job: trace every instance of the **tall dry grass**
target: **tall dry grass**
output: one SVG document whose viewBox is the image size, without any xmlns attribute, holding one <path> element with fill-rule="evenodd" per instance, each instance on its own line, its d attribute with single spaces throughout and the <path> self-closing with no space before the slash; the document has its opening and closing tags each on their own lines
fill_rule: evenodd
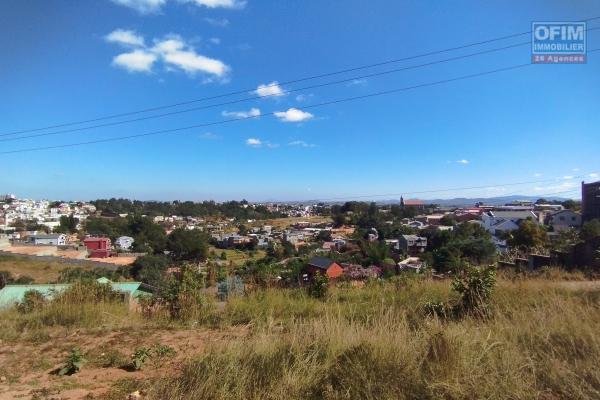
<svg viewBox="0 0 600 400">
<path fill-rule="evenodd" d="M 470 318 L 446 321 L 424 316 L 419 304 L 448 296 L 447 283 L 423 282 L 401 287 L 391 284 L 375 285 L 362 289 L 335 289 L 327 302 L 319 302 L 298 292 L 269 290 L 231 301 L 222 318 L 229 323 L 251 323 L 252 333 L 244 339 L 233 339 L 215 344 L 184 368 L 178 376 L 154 382 L 149 388 L 149 397 L 155 399 L 481 399 L 595 399 L 600 398 L 600 336 L 600 294 L 596 291 L 573 291 L 550 286 L 540 281 L 501 282 L 493 298 L 493 315 L 486 320 Z"/>
</svg>

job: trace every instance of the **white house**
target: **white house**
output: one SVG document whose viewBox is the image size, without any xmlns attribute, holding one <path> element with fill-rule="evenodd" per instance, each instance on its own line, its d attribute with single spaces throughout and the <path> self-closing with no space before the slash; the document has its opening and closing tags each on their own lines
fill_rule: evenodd
<svg viewBox="0 0 600 400">
<path fill-rule="evenodd" d="M 482 222 L 485 229 L 493 235 L 502 232 L 506 232 L 518 229 L 520 222 L 529 219 L 538 224 L 538 216 L 532 211 L 500 211 L 494 210 L 482 214 Z"/>
<path fill-rule="evenodd" d="M 28 237 L 28 241 L 36 245 L 50 245 L 57 246 L 66 245 L 66 234 L 45 234 L 47 235 L 41 234 L 43 235 L 31 235 Z"/>
<path fill-rule="evenodd" d="M 115 245 L 119 248 L 123 250 L 129 250 L 134 242 L 134 238 L 127 236 L 121 236 L 115 240 Z"/>
<path fill-rule="evenodd" d="M 555 232 L 559 232 L 566 229 L 574 227 L 579 227 L 582 223 L 582 219 L 581 214 L 569 209 L 562 210 L 552 213 L 547 217 L 546 222 L 548 225 L 552 226 Z"/>
</svg>

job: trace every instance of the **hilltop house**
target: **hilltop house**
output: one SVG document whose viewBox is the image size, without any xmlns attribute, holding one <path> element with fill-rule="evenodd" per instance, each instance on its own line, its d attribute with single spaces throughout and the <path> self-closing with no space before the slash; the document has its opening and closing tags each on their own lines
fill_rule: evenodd
<svg viewBox="0 0 600 400">
<path fill-rule="evenodd" d="M 303 272 L 307 280 L 311 280 L 316 274 L 326 274 L 330 279 L 340 277 L 343 273 L 343 268 L 339 264 L 332 260 L 328 258 L 324 257 L 312 257 L 308 262 L 304 268 Z"/>
</svg>

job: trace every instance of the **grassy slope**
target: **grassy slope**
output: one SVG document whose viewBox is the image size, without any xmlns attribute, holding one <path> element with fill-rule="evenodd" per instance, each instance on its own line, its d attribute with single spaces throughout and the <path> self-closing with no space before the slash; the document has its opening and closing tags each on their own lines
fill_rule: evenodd
<svg viewBox="0 0 600 400">
<path fill-rule="evenodd" d="M 325 302 L 309 298 L 298 290 L 275 290 L 257 291 L 246 297 L 230 300 L 223 311 L 207 310 L 207 316 L 195 330 L 160 319 L 145 320 L 125 309 L 99 305 L 95 312 L 87 306 L 62 306 L 26 316 L 12 311 L 0 315 L 0 339 L 20 345 L 37 346 L 35 341 L 57 335 L 80 344 L 87 353 L 99 352 L 90 336 L 118 331 L 122 335 L 134 337 L 169 332 L 167 338 L 183 331 L 205 337 L 201 345 L 194 345 L 176 365 L 149 368 L 148 375 L 130 374 L 136 381 L 127 385 L 117 384 L 113 393 L 99 398 L 124 398 L 124 391 L 144 387 L 150 399 L 329 399 L 462 399 L 467 398 L 514 399 L 600 399 L 600 343 L 600 291 L 597 286 L 581 285 L 587 290 L 567 289 L 553 281 L 537 280 L 501 280 L 494 296 L 494 316 L 487 320 L 466 318 L 458 321 L 442 321 L 424 316 L 420 307 L 425 301 L 446 299 L 450 295 L 448 282 L 413 282 L 377 284 L 361 289 L 333 289 Z M 242 328 L 244 335 L 224 334 Z M 87 376 L 83 374 L 70 377 L 74 382 Z M 101 373 L 88 366 L 90 375 Z"/>
<path fill-rule="evenodd" d="M 256 250 L 256 254 L 254 257 L 250 257 L 249 252 L 235 249 L 220 249 L 213 246 L 208 247 L 210 252 L 214 251 L 218 258 L 224 250 L 227 256 L 227 262 L 232 262 L 234 266 L 240 266 L 245 265 L 246 261 L 254 259 L 255 260 L 261 259 L 266 256 L 266 252 L 263 250 Z"/>
<path fill-rule="evenodd" d="M 14 277 L 25 276 L 29 276 L 33 278 L 35 283 L 47 283 L 54 282 L 58 279 L 60 271 L 69 267 L 76 267 L 84 269 L 93 269 L 93 267 L 84 265 L 44 261 L 9 255 L 0 255 L 0 271 L 9 271 Z"/>
</svg>

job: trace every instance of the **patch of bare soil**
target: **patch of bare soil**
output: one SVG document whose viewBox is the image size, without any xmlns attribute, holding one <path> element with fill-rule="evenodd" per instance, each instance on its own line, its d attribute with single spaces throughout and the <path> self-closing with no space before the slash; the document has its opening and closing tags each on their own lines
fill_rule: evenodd
<svg viewBox="0 0 600 400">
<path fill-rule="evenodd" d="M 156 378 L 177 374 L 186 362 L 203 351 L 208 344 L 246 335 L 246 329 L 242 327 L 234 329 L 214 330 L 200 329 L 178 330 L 150 330 L 141 328 L 134 330 L 102 332 L 88 332 L 78 331 L 68 334 L 63 330 L 57 330 L 51 334 L 47 341 L 40 343 L 0 343 L 0 400 L 25 399 L 51 400 L 96 399 L 100 398 L 120 383 L 127 382 L 134 392 L 136 381 L 141 382 Z M 138 372 L 129 367 L 133 352 L 140 347 L 150 348 L 157 345 L 170 346 L 175 350 L 174 356 L 160 359 L 150 358 Z M 70 350 L 75 347 L 79 347 L 87 360 L 79 372 L 69 376 L 59 376 L 55 373 L 64 363 Z"/>
</svg>

